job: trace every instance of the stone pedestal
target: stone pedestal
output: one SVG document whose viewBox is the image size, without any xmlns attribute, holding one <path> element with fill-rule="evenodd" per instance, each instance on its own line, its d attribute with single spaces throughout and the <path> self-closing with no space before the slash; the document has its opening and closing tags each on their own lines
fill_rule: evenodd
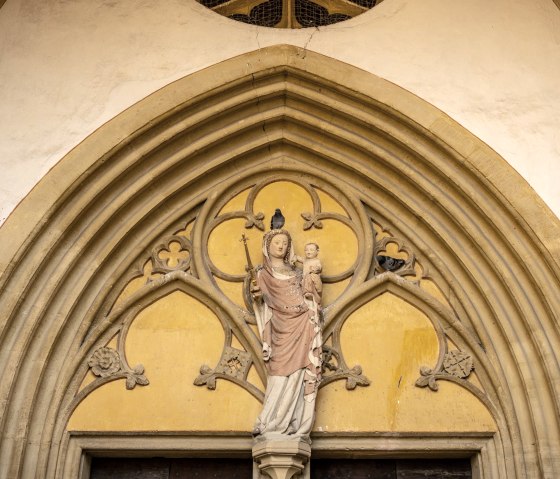
<svg viewBox="0 0 560 479">
<path fill-rule="evenodd" d="M 254 468 L 253 479 L 304 479 L 309 476 L 308 472 L 309 468 L 309 460 L 311 453 L 311 447 L 307 442 L 295 440 L 273 440 L 269 441 L 256 442 L 252 450 L 253 458 L 255 466 Z"/>
</svg>

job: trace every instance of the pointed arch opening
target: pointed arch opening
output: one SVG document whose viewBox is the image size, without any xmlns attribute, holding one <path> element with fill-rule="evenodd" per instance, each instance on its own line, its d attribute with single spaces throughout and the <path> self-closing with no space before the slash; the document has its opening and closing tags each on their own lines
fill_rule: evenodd
<svg viewBox="0 0 560 479">
<path fill-rule="evenodd" d="M 440 111 L 406 91 L 375 76 L 321 55 L 289 46 L 275 46 L 232 59 L 178 81 L 151 95 L 95 132 L 65 158 L 32 191 L 0 229 L 3 272 L 0 283 L 2 329 L 0 355 L 3 373 L 0 391 L 5 406 L 1 424 L 4 438 L 0 451 L 0 471 L 10 477 L 62 477 L 71 451 L 62 423 L 63 398 L 74 378 L 67 359 L 76 357 L 96 326 L 105 320 L 119 285 L 124 286 L 131 267 L 165 235 L 172 234 L 208 210 L 218 195 L 269 175 L 301 175 L 351 193 L 373 232 L 378 223 L 413 248 L 455 315 L 446 326 L 468 338 L 487 371 L 488 384 L 496 393 L 490 397 L 498 429 L 481 460 L 482 471 L 502 477 L 526 477 L 528 471 L 538 471 L 546 478 L 559 474 L 558 449 L 560 443 L 558 361 L 560 342 L 557 319 L 560 315 L 559 226 L 558 221 L 502 158 Z M 360 285 L 346 295 L 370 294 L 369 268 L 362 269 Z M 372 251 L 374 234 L 362 252 Z M 194 269 L 205 267 L 200 258 Z"/>
</svg>

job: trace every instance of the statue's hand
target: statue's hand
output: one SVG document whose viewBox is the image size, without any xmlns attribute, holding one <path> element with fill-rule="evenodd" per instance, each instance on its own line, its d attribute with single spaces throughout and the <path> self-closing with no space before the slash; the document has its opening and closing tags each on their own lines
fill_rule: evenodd
<svg viewBox="0 0 560 479">
<path fill-rule="evenodd" d="M 260 301 L 262 298 L 262 291 L 259 286 L 253 283 L 251 283 L 250 287 L 250 291 L 252 298 L 256 301 Z"/>
<path fill-rule="evenodd" d="M 263 360 L 265 361 L 269 361 L 271 357 L 271 347 L 267 343 L 263 343 L 263 349 L 262 347 L 263 355 Z"/>
</svg>

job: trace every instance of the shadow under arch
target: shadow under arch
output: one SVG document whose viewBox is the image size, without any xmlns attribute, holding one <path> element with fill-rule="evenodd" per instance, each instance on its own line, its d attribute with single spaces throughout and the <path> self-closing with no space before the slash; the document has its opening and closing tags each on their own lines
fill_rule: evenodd
<svg viewBox="0 0 560 479">
<path fill-rule="evenodd" d="M 489 459 L 488 470 L 499 470 L 502 477 L 525 477 L 530 470 L 551 478 L 560 473 L 559 381 L 558 374 L 560 343 L 557 319 L 560 315 L 559 222 L 530 188 L 501 157 L 437 109 L 393 84 L 333 59 L 290 46 L 275 46 L 237 57 L 180 80 L 160 90 L 106 124 L 73 150 L 41 181 L 0 228 L 2 276 L 0 280 L 0 365 L 3 371 L 0 394 L 3 405 L 0 471 L 8 477 L 58 477 L 64 457 L 61 440 L 53 434 L 67 384 L 58 373 L 67 356 L 76 353 L 114 281 L 120 279 L 131 261 L 156 235 L 210 197 L 214 185 L 238 174 L 246 175 L 296 152 L 302 159 L 299 169 L 312 168 L 305 160 L 312 160 L 361 192 L 361 200 L 385 218 L 398 217 L 398 230 L 430 258 L 459 306 L 460 318 L 480 336 L 503 389 L 503 424 L 500 431 L 505 450 L 503 459 Z M 537 257 L 540 267 L 531 267 Z"/>
</svg>

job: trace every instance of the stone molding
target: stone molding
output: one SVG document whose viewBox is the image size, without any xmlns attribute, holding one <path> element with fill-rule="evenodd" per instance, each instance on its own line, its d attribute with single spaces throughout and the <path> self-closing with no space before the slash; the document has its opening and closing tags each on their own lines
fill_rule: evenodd
<svg viewBox="0 0 560 479">
<path fill-rule="evenodd" d="M 186 457 L 197 455 L 208 457 L 219 457 L 225 455 L 232 457 L 246 457 L 249 461 L 254 440 L 246 433 L 215 433 L 211 434 L 178 432 L 174 433 L 165 433 L 71 432 L 64 446 L 67 460 L 61 477 L 88 479 L 91 456 L 131 456 L 140 457 L 154 453 L 163 457 Z M 347 457 L 364 458 L 387 457 L 401 458 L 422 456 L 429 457 L 471 457 L 473 466 L 473 479 L 482 479 L 488 477 L 499 477 L 492 465 L 500 461 L 499 454 L 495 447 L 496 439 L 493 433 L 478 434 L 474 433 L 452 434 L 417 433 L 405 434 L 385 433 L 312 434 L 314 457 Z"/>
<path fill-rule="evenodd" d="M 0 319 L 1 420 L 0 475 L 11 477 L 62 477 L 66 456 L 68 409 L 81 367 L 99 338 L 92 331 L 108 330 L 106 306 L 148 244 L 154 244 L 216 193 L 216 185 L 233 185 L 240 174 L 246 179 L 266 174 L 303 173 L 351 185 L 394 235 L 411 241 L 418 255 L 431 260 L 435 281 L 448 286 L 448 295 L 459 318 L 449 322 L 449 331 L 457 336 L 457 347 L 475 355 L 477 372 L 486 371 L 485 385 L 499 429 L 492 443 L 498 454 L 481 459 L 497 478 L 556 477 L 560 474 L 560 385 L 558 381 L 560 296 L 560 226 L 557 218 L 502 158 L 440 111 L 393 84 L 332 59 L 290 46 L 276 46 L 233 59 L 173 83 L 118 116 L 74 149 L 41 181 L 0 228 Z M 390 272 L 372 279 L 406 297 L 413 297 L 407 285 Z M 173 272 L 188 289 L 206 290 L 183 271 Z M 358 303 L 377 289 L 373 283 L 351 293 Z M 436 311 L 439 307 L 421 299 L 417 301 Z"/>
</svg>

